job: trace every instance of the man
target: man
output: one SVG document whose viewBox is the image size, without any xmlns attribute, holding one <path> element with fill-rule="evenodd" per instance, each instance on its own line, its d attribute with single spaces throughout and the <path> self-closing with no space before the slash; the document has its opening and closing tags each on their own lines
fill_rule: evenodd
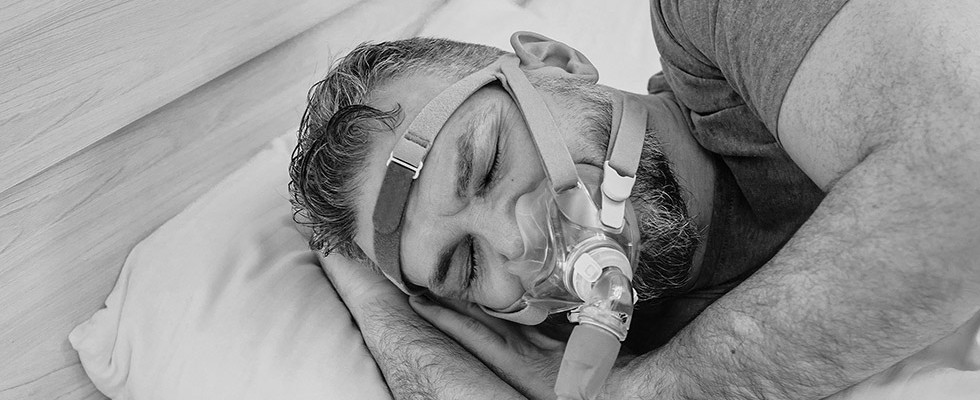
<svg viewBox="0 0 980 400">
<path fill-rule="evenodd" d="M 644 249 L 635 281 L 640 297 L 627 348 L 604 389 L 607 398 L 823 398 L 880 371 L 945 336 L 977 312 L 980 298 L 980 206 L 980 52 L 973 43 L 980 31 L 973 21 L 980 10 L 974 1 L 954 1 L 930 10 L 911 0 L 866 0 L 807 2 L 653 0 L 652 15 L 665 74 L 651 79 L 651 96 L 636 97 L 648 109 L 647 137 L 633 195 Z M 378 196 L 393 146 L 426 104 L 442 90 L 502 56 L 495 48 L 420 39 L 359 47 L 313 89 L 291 171 L 299 219 L 313 227 L 312 247 L 336 254 L 325 258 L 323 266 L 351 311 L 396 397 L 476 398 L 549 397 L 563 344 L 537 331 L 490 318 L 468 303 L 503 308 L 523 294 L 519 281 L 501 266 L 523 250 L 514 215 L 514 203 L 544 176 L 519 108 L 499 84 L 486 85 L 464 101 L 441 129 L 409 194 L 399 238 L 400 276 L 396 282 L 421 289 L 455 307 L 453 311 L 416 295 L 410 303 L 385 277 L 343 258 L 378 260 L 372 215 L 387 200 Z M 532 34 L 517 34 L 511 43 L 525 73 L 548 104 L 583 179 L 595 191 L 608 128 L 609 100 L 619 92 L 592 84 L 596 71 L 583 55 L 560 43 Z"/>
</svg>

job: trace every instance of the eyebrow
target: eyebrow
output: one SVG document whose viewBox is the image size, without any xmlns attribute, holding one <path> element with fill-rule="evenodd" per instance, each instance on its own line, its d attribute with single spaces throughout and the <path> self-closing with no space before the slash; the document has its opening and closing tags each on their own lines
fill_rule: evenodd
<svg viewBox="0 0 980 400">
<path fill-rule="evenodd" d="M 472 180 L 474 153 L 474 141 L 475 133 L 488 125 L 492 116 L 491 108 L 487 108 L 479 115 L 469 120 L 465 127 L 466 131 L 457 139 L 457 171 L 458 171 L 455 188 L 455 194 L 457 198 L 464 198 Z"/>
</svg>

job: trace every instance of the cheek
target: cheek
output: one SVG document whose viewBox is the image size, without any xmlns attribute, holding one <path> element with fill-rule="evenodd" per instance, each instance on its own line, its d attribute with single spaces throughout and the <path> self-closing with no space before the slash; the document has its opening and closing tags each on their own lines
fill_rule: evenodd
<svg viewBox="0 0 980 400">
<path fill-rule="evenodd" d="M 425 228 L 414 224 L 406 223 L 402 228 L 402 235 L 400 244 L 401 266 L 403 276 L 412 284 L 425 287 L 429 276 L 434 273 L 435 267 L 427 268 L 428 260 L 434 260 L 433 254 L 437 254 L 435 245 L 434 234 L 424 235 Z M 422 240 L 427 235 L 430 239 Z"/>
<path fill-rule="evenodd" d="M 510 152 L 508 156 L 509 170 L 507 174 L 506 185 L 508 192 L 516 192 L 522 194 L 534 189 L 546 176 L 545 170 L 539 153 L 526 128 L 517 130 L 508 135 L 506 145 Z"/>
<path fill-rule="evenodd" d="M 427 286 L 429 278 L 435 273 L 438 254 L 440 249 L 447 245 L 457 235 L 456 226 L 452 221 L 452 217 L 438 214 L 436 210 L 447 209 L 445 196 L 428 196 L 420 194 L 416 199 L 409 201 L 402 221 L 400 247 L 402 274 L 412 283 L 421 286 Z"/>
<path fill-rule="evenodd" d="M 518 278 L 507 271 L 504 266 L 500 265 L 487 272 L 488 276 L 481 283 L 478 294 L 474 300 L 477 303 L 489 308 L 496 309 L 503 309 L 511 305 L 523 296 L 524 290 Z"/>
</svg>

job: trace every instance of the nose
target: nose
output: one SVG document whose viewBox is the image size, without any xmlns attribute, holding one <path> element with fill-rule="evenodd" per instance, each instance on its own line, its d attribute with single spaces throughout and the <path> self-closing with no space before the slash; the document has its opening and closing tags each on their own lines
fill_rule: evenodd
<svg viewBox="0 0 980 400">
<path fill-rule="evenodd" d="M 475 219 L 474 231 L 486 241 L 495 255 L 500 257 L 505 261 L 513 260 L 522 256 L 524 252 L 524 245 L 516 219 L 513 207 L 488 207 L 483 214 Z"/>
</svg>

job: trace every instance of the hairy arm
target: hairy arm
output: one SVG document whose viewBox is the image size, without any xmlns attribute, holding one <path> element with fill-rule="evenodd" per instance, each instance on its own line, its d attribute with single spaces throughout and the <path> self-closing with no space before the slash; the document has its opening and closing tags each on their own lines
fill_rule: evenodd
<svg viewBox="0 0 980 400">
<path fill-rule="evenodd" d="M 816 212 L 779 254 L 751 278 L 715 303 L 661 350 L 635 359 L 619 370 L 607 387 L 611 398 L 647 398 L 656 393 L 660 398 L 821 399 L 875 374 L 952 332 L 980 309 L 980 50 L 974 44 L 980 33 L 974 17 L 980 14 L 980 5 L 970 0 L 951 1 L 936 5 L 906 0 L 852 0 L 826 29 L 798 71 L 784 101 L 779 127 L 782 143 L 794 160 L 829 194 Z"/>
<path fill-rule="evenodd" d="M 393 395 L 398 399 L 434 399 L 523 398 L 495 375 L 479 361 L 452 340 L 409 310 L 392 309 L 379 304 L 371 310 L 362 310 L 361 315 L 357 320 L 366 344 L 378 363 Z"/>
<path fill-rule="evenodd" d="M 394 397 L 400 399 L 523 399 L 520 394 L 500 379 L 481 362 L 455 342 L 416 314 L 401 293 L 383 277 L 365 265 L 353 262 L 339 256 L 321 257 L 321 265 L 353 316 L 368 348 L 377 362 Z"/>
</svg>

